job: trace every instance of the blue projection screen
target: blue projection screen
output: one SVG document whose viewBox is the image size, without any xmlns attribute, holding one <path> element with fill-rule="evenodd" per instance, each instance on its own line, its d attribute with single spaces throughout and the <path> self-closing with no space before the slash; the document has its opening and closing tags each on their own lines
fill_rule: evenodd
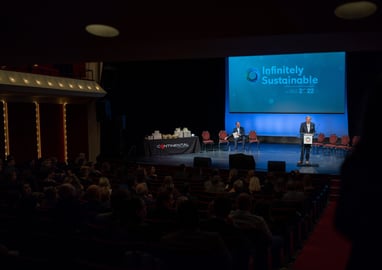
<svg viewBox="0 0 382 270">
<path fill-rule="evenodd" d="M 300 137 L 299 128 L 301 122 L 305 121 L 305 116 L 309 114 L 316 125 L 316 133 L 324 132 L 328 137 L 332 132 L 339 136 L 348 134 L 348 119 L 346 95 L 346 52 L 326 52 L 324 53 L 309 53 L 274 55 L 243 56 L 227 57 L 226 62 L 226 89 L 225 122 L 226 129 L 230 132 L 235 125 L 235 121 L 240 121 L 247 134 L 251 130 L 256 130 L 259 136 L 277 136 Z"/>
<path fill-rule="evenodd" d="M 346 86 L 345 81 L 346 72 L 345 67 L 345 52 L 328 52 L 326 53 L 310 53 L 292 54 L 228 57 L 228 87 L 229 109 L 230 113 L 307 113 L 311 114 L 344 113 L 346 104 L 345 99 Z"/>
</svg>

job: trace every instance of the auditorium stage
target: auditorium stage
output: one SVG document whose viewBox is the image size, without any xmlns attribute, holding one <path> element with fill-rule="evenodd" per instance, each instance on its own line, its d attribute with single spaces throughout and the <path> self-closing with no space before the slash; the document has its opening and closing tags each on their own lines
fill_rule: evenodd
<svg viewBox="0 0 382 270">
<path fill-rule="evenodd" d="M 211 167 L 225 168 L 229 168 L 229 159 L 230 155 L 240 153 L 253 156 L 255 161 L 255 168 L 257 171 L 266 172 L 268 169 L 268 161 L 285 161 L 286 171 L 298 170 L 302 173 L 304 173 L 338 175 L 340 172 L 340 167 L 344 159 L 344 154 L 340 153 L 326 153 L 322 151 L 317 152 L 312 151 L 310 161 L 311 165 L 298 166 L 297 162 L 298 162 L 300 155 L 300 145 L 287 143 L 288 144 L 272 143 L 261 143 L 258 151 L 254 145 L 251 151 L 237 151 L 219 150 L 215 147 L 217 149 L 202 152 L 186 154 L 148 156 L 139 157 L 135 160 L 139 163 L 144 164 L 179 165 L 184 164 L 188 166 L 194 166 L 194 157 L 211 158 Z"/>
</svg>

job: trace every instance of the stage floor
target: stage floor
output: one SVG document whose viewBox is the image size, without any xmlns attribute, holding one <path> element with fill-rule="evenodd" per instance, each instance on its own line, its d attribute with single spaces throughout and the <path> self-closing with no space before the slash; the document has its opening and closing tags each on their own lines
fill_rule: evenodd
<svg viewBox="0 0 382 270">
<path fill-rule="evenodd" d="M 255 160 L 255 167 L 257 171 L 267 172 L 268 168 L 268 161 L 285 161 L 286 165 L 286 171 L 298 170 L 302 173 L 322 174 L 339 175 L 340 171 L 340 167 L 344 159 L 344 153 L 326 153 L 322 151 L 316 152 L 312 150 L 310 160 L 311 165 L 304 165 L 302 166 L 297 164 L 300 156 L 300 144 L 294 144 L 262 143 L 259 148 L 258 151 L 254 145 L 251 151 L 244 151 L 218 150 L 217 148 L 212 151 L 203 151 L 199 153 L 155 156 L 147 157 L 145 156 L 136 158 L 137 163 L 148 164 L 175 165 L 184 164 L 188 166 L 193 166 L 194 158 L 197 157 L 204 157 L 211 158 L 211 167 L 224 168 L 229 168 L 229 155 L 233 154 L 242 153 L 246 155 L 252 155 Z"/>
</svg>

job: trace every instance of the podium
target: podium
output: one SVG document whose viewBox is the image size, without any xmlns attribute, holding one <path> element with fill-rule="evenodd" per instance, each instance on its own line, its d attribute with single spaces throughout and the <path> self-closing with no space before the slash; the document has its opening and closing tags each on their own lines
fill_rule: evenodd
<svg viewBox="0 0 382 270">
<path fill-rule="evenodd" d="M 313 141 L 313 134 L 311 133 L 302 133 L 303 145 L 301 151 L 304 151 L 305 148 L 305 151 L 310 151 L 310 146 L 312 145 Z M 297 163 L 297 166 L 300 167 L 318 167 L 318 164 L 314 163 L 304 163 L 306 164 L 301 163 Z"/>
<path fill-rule="evenodd" d="M 304 133 L 303 136 L 303 143 L 306 144 L 312 145 L 313 139 L 313 134 L 311 133 Z"/>
</svg>

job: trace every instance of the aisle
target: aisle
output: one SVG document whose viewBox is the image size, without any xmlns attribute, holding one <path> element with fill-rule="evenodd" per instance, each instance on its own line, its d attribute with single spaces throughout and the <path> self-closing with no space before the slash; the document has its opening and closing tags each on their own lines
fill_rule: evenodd
<svg viewBox="0 0 382 270">
<path fill-rule="evenodd" d="M 336 200 L 330 200 L 320 220 L 317 224 L 313 232 L 304 245 L 300 253 L 293 264 L 290 268 L 292 270 L 323 270 L 321 269 L 330 270 L 344 270 L 350 250 L 350 246 L 349 242 L 336 232 L 333 225 L 333 219 L 336 206 Z"/>
</svg>

